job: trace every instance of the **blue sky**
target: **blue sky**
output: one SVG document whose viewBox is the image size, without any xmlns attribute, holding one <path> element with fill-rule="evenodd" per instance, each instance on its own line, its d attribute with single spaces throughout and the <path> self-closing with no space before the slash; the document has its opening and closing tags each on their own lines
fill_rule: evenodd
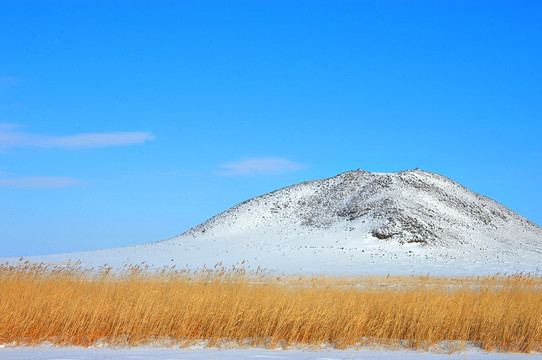
<svg viewBox="0 0 542 360">
<path fill-rule="evenodd" d="M 144 243 L 171 237 L 244 200 L 298 182 L 328 177 L 353 169 L 383 172 L 417 168 L 443 174 L 475 191 L 495 199 L 538 224 L 542 225 L 542 7 L 541 1 L 45 1 L 4 1 L 0 5 L 0 257 L 78 251 Z"/>
</svg>

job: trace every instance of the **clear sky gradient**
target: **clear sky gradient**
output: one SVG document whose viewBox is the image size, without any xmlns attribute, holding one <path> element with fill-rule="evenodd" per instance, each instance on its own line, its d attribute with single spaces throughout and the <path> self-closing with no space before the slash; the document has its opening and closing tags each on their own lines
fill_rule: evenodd
<svg viewBox="0 0 542 360">
<path fill-rule="evenodd" d="M 299 182 L 332 176 L 353 169 L 382 172 L 419 168 L 445 175 L 542 225 L 542 2 L 538 1 L 134 1 L 3 1 L 0 5 L 0 257 L 79 251 L 144 243 L 172 237 L 246 199 Z"/>
</svg>

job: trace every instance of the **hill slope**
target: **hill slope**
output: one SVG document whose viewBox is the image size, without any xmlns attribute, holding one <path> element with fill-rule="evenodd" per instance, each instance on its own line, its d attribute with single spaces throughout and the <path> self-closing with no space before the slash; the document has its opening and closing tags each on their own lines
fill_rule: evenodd
<svg viewBox="0 0 542 360">
<path fill-rule="evenodd" d="M 411 170 L 394 173 L 372 173 L 358 170 L 344 173 L 331 178 L 302 183 L 248 200 L 169 240 L 138 246 L 85 253 L 40 257 L 47 261 L 82 260 L 87 263 L 120 265 L 124 261 L 133 263 L 143 261 L 158 266 L 174 264 L 193 267 L 212 266 L 221 260 L 226 266 L 244 261 L 252 267 L 260 266 L 285 272 L 376 273 L 488 274 L 500 272 L 536 271 L 542 260 L 542 228 L 487 197 L 477 194 L 441 175 L 419 170 Z"/>
</svg>

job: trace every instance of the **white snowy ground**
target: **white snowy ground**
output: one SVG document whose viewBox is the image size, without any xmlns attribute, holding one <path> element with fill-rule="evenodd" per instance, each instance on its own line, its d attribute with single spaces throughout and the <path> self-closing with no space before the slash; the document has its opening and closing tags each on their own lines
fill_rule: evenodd
<svg viewBox="0 0 542 360">
<path fill-rule="evenodd" d="M 125 264 L 139 264 L 143 262 L 152 267 L 175 266 L 179 268 L 199 269 L 204 265 L 211 267 L 220 262 L 226 267 L 241 263 L 254 269 L 261 267 L 281 273 L 384 275 L 390 273 L 394 275 L 424 274 L 458 276 L 481 275 L 493 275 L 497 273 L 539 273 L 542 269 L 542 228 L 492 200 L 469 190 L 457 183 L 440 175 L 417 170 L 394 173 L 371 173 L 360 171 L 347 172 L 331 178 L 302 183 L 248 200 L 169 240 L 122 248 L 67 254 L 27 257 L 24 261 L 63 264 L 80 261 L 83 266 L 94 267 L 106 264 L 114 268 L 121 268 Z M 16 264 L 18 258 L 0 260 Z"/>
<path fill-rule="evenodd" d="M 114 349 L 108 348 L 100 348 L 48 347 L 39 347 L 0 348 L 0 360 L 75 360 L 100 359 L 125 360 L 155 359 L 160 360 L 179 360 L 208 359 L 231 360 L 255 359 L 260 360 L 270 359 L 317 360 L 335 360 L 344 359 L 361 360 L 378 359 L 401 360 L 443 360 L 447 359 L 492 360 L 505 360 L 542 359 L 542 354 L 488 353 L 475 348 L 460 352 L 449 354 L 429 352 L 420 352 L 409 350 L 394 351 L 386 350 L 324 350 L 320 351 L 306 350 L 279 350 L 253 349 L 211 349 L 207 348 L 187 349 L 144 347 Z"/>
<path fill-rule="evenodd" d="M 198 269 L 205 265 L 212 268 L 218 261 L 227 267 L 242 263 L 252 269 L 259 267 L 283 273 L 297 274 L 376 275 L 424 274 L 454 276 L 488 275 L 523 272 L 540 273 L 542 261 L 542 229 L 494 201 L 477 194 L 442 176 L 417 170 L 397 173 L 380 174 L 357 171 L 341 174 L 333 178 L 303 183 L 249 200 L 234 207 L 185 233 L 168 240 L 136 246 L 80 253 L 28 257 L 22 261 L 66 264 L 80 261 L 81 266 L 96 267 L 106 264 L 114 268 L 121 268 L 125 264 L 146 264 L 154 268 L 174 265 L 178 268 Z M 320 351 L 294 350 L 231 349 L 227 350 L 205 349 L 134 348 L 130 349 L 37 347 L 33 348 L 0 348 L 0 360 L 25 359 L 218 359 L 532 359 L 542 359 L 542 355 L 486 353 L 474 347 L 463 352 L 453 353 L 377 350 L 372 349 L 351 351 L 324 350 Z M 427 246 L 415 241 L 416 235 L 427 239 Z M 384 239 L 374 235 L 374 231 L 393 235 Z M 17 257 L 0 261 L 19 264 Z"/>
</svg>

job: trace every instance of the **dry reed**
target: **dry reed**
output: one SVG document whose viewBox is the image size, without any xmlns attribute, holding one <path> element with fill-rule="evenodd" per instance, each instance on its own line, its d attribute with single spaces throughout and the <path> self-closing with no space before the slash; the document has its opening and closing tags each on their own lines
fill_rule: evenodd
<svg viewBox="0 0 542 360">
<path fill-rule="evenodd" d="M 369 342 L 425 349 L 446 340 L 473 343 L 486 350 L 499 351 L 527 352 L 542 350 L 542 280 L 539 276 L 523 275 L 463 278 L 411 277 L 309 277 L 279 276 L 233 268 L 227 271 L 222 268 L 196 271 L 168 269 L 153 272 L 144 266 L 131 266 L 115 272 L 106 267 L 95 270 L 27 263 L 19 266 L 0 265 L 0 344 L 31 345 L 47 341 L 55 344 L 87 346 L 103 343 L 114 345 L 138 345 L 159 341 L 181 346 L 204 340 L 211 346 L 227 342 L 250 346 L 281 347 L 328 344 L 340 349 Z"/>
</svg>

